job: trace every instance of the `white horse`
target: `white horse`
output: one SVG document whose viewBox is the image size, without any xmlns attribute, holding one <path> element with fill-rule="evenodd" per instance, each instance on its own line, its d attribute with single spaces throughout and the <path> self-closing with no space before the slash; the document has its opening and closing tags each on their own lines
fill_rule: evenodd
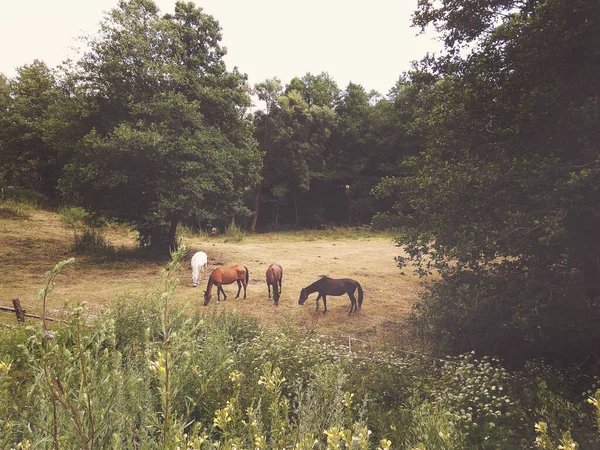
<svg viewBox="0 0 600 450">
<path fill-rule="evenodd" d="M 192 286 L 195 287 L 199 284 L 200 278 L 200 273 L 201 269 L 205 273 L 207 269 L 207 254 L 201 251 L 194 254 L 191 261 L 192 273 Z"/>
</svg>

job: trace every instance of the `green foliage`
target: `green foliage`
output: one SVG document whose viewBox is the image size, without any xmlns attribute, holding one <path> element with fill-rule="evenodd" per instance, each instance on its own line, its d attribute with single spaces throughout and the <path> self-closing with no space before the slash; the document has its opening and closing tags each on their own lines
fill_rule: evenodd
<svg viewBox="0 0 600 450">
<path fill-rule="evenodd" d="M 43 194 L 30 189 L 16 188 L 4 188 L 4 196 L 5 200 L 9 201 L 33 208 L 42 208 L 47 206 L 48 202 L 48 198 Z"/>
<path fill-rule="evenodd" d="M 60 145 L 54 140 L 53 117 L 56 107 L 66 96 L 61 91 L 53 73 L 43 62 L 36 60 L 31 64 L 18 68 L 16 77 L 8 82 L 2 92 L 6 97 L 2 99 L 3 108 L 0 113 L 0 186 L 14 185 L 40 192 L 48 196 L 56 196 L 56 185 L 61 172 L 65 156 Z"/>
<path fill-rule="evenodd" d="M 83 227 L 84 226 L 87 215 L 86 211 L 80 207 L 61 207 L 58 212 L 62 221 L 64 225 L 75 230 Z"/>
<path fill-rule="evenodd" d="M 115 255 L 115 249 L 106 238 L 104 233 L 101 229 L 85 227 L 82 232 L 76 233 L 74 238 L 75 240 L 72 249 L 75 253 L 83 254 L 93 256 L 102 259 L 114 259 Z"/>
<path fill-rule="evenodd" d="M 245 237 L 245 235 L 244 231 L 240 228 L 234 225 L 232 226 L 227 226 L 225 230 L 225 242 L 234 242 L 239 243 L 243 241 Z"/>
<path fill-rule="evenodd" d="M 24 205 L 21 203 L 10 200 L 0 202 L 0 219 L 17 220 L 27 220 L 31 218 L 30 211 L 31 207 Z"/>
<path fill-rule="evenodd" d="M 428 57 L 414 67 L 405 91 L 419 93 L 413 100 L 414 119 L 406 127 L 424 140 L 424 151 L 403 163 L 404 176 L 384 179 L 377 191 L 396 202 L 391 217 L 401 232 L 398 240 L 423 276 L 436 269 L 442 277 L 430 284 L 417 310 L 419 329 L 443 351 L 461 352 L 476 348 L 479 354 L 495 354 L 518 364 L 527 358 L 540 356 L 565 361 L 595 360 L 600 338 L 600 280 L 597 261 L 600 245 L 595 230 L 599 228 L 598 207 L 598 170 L 597 127 L 591 125 L 598 117 L 596 78 L 599 60 L 589 57 L 600 44 L 600 6 L 596 2 L 552 0 L 526 3 L 465 1 L 459 10 L 450 2 L 420 2 L 414 21 L 421 27 L 432 23 L 444 32 L 448 52 L 438 58 Z M 466 42 L 472 42 L 469 51 L 458 51 Z M 572 51 L 582 42 L 587 43 L 578 51 Z M 399 257 L 401 266 L 409 261 Z"/>
<path fill-rule="evenodd" d="M 245 192 L 256 184 L 261 165 L 261 155 L 251 134 L 251 125 L 245 121 L 243 111 L 250 103 L 244 85 L 245 77 L 236 71 L 228 72 L 222 60 L 226 50 L 220 46 L 220 27 L 214 19 L 192 4 L 177 3 L 174 14 L 159 15 L 157 5 L 148 0 L 133 0 L 112 10 L 102 24 L 102 32 L 90 42 L 90 49 L 79 63 L 79 70 L 71 74 L 86 93 L 85 100 L 94 111 L 90 118 L 92 124 L 65 170 L 60 186 L 73 201 L 84 206 L 87 210 L 111 219 L 132 224 L 139 232 L 141 244 L 165 250 L 176 247 L 176 229 L 180 222 L 196 223 L 200 220 L 249 213 L 243 202 Z"/>
<path fill-rule="evenodd" d="M 16 331 L 0 328 L 0 386 L 2 442 L 8 448 L 27 442 L 51 449 L 56 441 L 61 448 L 121 447 L 164 448 L 163 442 L 200 446 L 191 448 L 250 448 L 373 448 L 380 447 L 441 449 L 530 448 L 535 439 L 534 424 L 544 420 L 557 434 L 548 434 L 548 438 L 559 442 L 571 426 L 575 441 L 594 444 L 600 436 L 581 433 L 582 419 L 591 430 L 595 427 L 588 401 L 574 404 L 549 384 L 538 390 L 531 374 L 543 375 L 543 368 L 511 374 L 495 360 L 478 360 L 469 354 L 443 363 L 423 357 L 398 357 L 388 352 L 350 353 L 326 339 L 287 331 L 260 330 L 255 321 L 229 314 L 190 316 L 167 305 L 177 281 L 177 254 L 174 263 L 164 272 L 165 290 L 141 299 L 119 299 L 97 319 L 89 319 L 81 306 L 71 311 L 67 324 L 55 326 L 53 339 L 44 339 L 39 327 L 23 327 Z"/>
</svg>

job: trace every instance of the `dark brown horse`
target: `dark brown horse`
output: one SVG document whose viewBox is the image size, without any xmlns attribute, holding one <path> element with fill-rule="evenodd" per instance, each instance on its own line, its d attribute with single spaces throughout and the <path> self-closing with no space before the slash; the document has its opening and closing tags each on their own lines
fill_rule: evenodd
<svg viewBox="0 0 600 450">
<path fill-rule="evenodd" d="M 301 291 L 300 296 L 298 301 L 299 305 L 303 305 L 311 293 L 318 292 L 318 296 L 316 300 L 316 311 L 318 311 L 319 299 L 323 298 L 324 309 L 323 314 L 327 311 L 326 299 L 327 295 L 338 296 L 347 294 L 351 301 L 351 306 L 349 314 L 360 309 L 362 305 L 363 297 L 363 291 L 361 286 L 357 281 L 348 278 L 340 279 L 334 279 L 324 276 Z M 358 302 L 353 294 L 358 288 Z"/>
<path fill-rule="evenodd" d="M 247 267 L 240 265 L 236 265 L 229 267 L 219 267 L 213 270 L 209 278 L 206 290 L 204 294 L 204 306 L 207 306 L 211 298 L 211 293 L 213 284 L 217 286 L 217 304 L 220 300 L 220 293 L 222 293 L 225 301 L 227 297 L 222 287 L 223 284 L 231 284 L 236 281 L 238 285 L 238 291 L 235 298 L 239 297 L 242 285 L 244 289 L 244 300 L 246 297 L 246 290 L 249 279 L 249 273 Z"/>
<path fill-rule="evenodd" d="M 274 263 L 269 266 L 266 273 L 266 282 L 268 287 L 269 299 L 271 299 L 271 286 L 273 286 L 273 298 L 275 306 L 278 306 L 279 301 L 282 282 L 283 269 L 281 265 Z"/>
</svg>

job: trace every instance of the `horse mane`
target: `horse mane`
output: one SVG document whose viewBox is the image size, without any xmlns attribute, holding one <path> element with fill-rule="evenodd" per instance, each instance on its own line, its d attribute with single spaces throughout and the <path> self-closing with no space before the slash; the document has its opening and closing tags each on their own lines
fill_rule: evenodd
<svg viewBox="0 0 600 450">
<path fill-rule="evenodd" d="M 213 283 L 212 277 L 212 273 L 208 278 L 207 286 L 205 292 L 205 294 L 210 293 L 211 288 Z"/>
<path fill-rule="evenodd" d="M 320 283 L 325 279 L 330 277 L 325 276 L 321 276 L 319 279 L 303 289 L 306 290 L 310 290 L 310 293 L 314 292 L 317 288 L 314 290 L 312 290 L 311 289 L 315 288 Z"/>
</svg>

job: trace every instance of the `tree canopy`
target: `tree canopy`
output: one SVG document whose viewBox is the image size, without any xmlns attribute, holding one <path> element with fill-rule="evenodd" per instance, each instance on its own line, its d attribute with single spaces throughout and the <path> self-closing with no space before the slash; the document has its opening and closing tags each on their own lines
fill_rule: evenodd
<svg viewBox="0 0 600 450">
<path fill-rule="evenodd" d="M 66 170 L 60 186 L 69 196 L 93 211 L 114 219 L 135 224 L 143 241 L 153 245 L 163 243 L 173 244 L 178 222 L 185 220 L 207 219 L 236 214 L 249 214 L 242 201 L 244 193 L 257 183 L 261 165 L 261 157 L 252 134 L 252 126 L 244 117 L 250 103 L 244 75 L 236 71 L 228 72 L 222 59 L 226 51 L 220 45 L 221 36 L 218 22 L 191 3 L 177 3 L 174 14 L 161 15 L 152 0 L 132 0 L 111 11 L 101 26 L 101 34 L 93 42 L 73 75 L 93 113 L 92 126 Z"/>
<path fill-rule="evenodd" d="M 444 34 L 449 52 L 438 58 L 425 58 L 411 74 L 411 88 L 419 90 L 414 128 L 425 140 L 425 151 L 404 163 L 408 176 L 386 179 L 379 190 L 395 197 L 398 224 L 404 228 L 400 240 L 425 272 L 433 266 L 441 272 L 443 282 L 435 283 L 420 305 L 422 329 L 454 350 L 472 349 L 519 358 L 538 355 L 581 360 L 597 352 L 600 336 L 596 325 L 600 311 L 600 241 L 596 231 L 600 227 L 598 127 L 598 84 L 600 37 L 600 6 L 594 2 L 570 2 L 555 0 L 543 2 L 444 1 L 439 4 L 421 1 L 414 22 L 421 26 L 434 23 Z M 432 241 L 438 242 L 432 255 L 426 252 Z M 455 51 L 470 42 L 471 50 Z"/>
</svg>

